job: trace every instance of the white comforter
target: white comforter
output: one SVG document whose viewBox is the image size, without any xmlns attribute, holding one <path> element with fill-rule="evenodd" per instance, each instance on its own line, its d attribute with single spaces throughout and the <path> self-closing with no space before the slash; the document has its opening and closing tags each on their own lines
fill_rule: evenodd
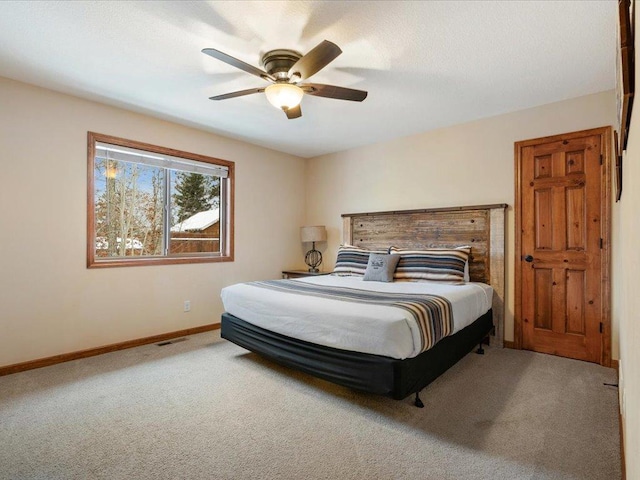
<svg viewBox="0 0 640 480">
<path fill-rule="evenodd" d="M 225 310 L 229 313 L 256 326 L 297 339 L 335 348 L 379 355 L 400 359 L 414 357 L 420 353 L 420 330 L 411 314 L 400 308 L 389 306 L 369 305 L 271 290 L 244 283 L 223 288 L 221 295 Z M 481 283 L 469 283 L 458 285 L 436 282 L 394 282 L 390 283 L 363 281 L 361 277 L 342 277 L 328 275 L 298 279 L 297 281 L 383 292 L 406 293 L 426 293 L 445 297 L 451 302 L 454 321 L 454 333 L 466 327 L 491 308 L 493 289 L 488 285 Z"/>
</svg>

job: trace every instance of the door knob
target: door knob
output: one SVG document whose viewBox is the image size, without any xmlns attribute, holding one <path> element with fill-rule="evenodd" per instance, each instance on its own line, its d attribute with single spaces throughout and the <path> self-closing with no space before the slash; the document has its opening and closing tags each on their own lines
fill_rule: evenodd
<svg viewBox="0 0 640 480">
<path fill-rule="evenodd" d="M 534 257 L 530 255 L 528 255 L 525 257 L 525 261 L 531 263 L 534 259 Z"/>
</svg>

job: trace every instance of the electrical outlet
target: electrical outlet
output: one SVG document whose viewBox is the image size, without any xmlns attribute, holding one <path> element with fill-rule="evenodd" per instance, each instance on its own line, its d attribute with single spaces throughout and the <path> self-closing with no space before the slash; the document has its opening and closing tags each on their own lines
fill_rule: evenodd
<svg viewBox="0 0 640 480">
<path fill-rule="evenodd" d="M 184 303 L 184 312 L 190 312 L 191 308 L 191 304 L 189 300 L 185 300 Z"/>
</svg>

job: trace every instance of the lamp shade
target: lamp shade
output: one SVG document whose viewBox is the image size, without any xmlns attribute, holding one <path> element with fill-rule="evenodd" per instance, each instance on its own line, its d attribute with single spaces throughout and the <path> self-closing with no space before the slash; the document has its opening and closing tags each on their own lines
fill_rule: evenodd
<svg viewBox="0 0 640 480">
<path fill-rule="evenodd" d="M 305 226 L 300 228 L 301 242 L 315 242 L 326 241 L 327 237 L 327 234 L 325 226 Z"/>
<path fill-rule="evenodd" d="M 304 93 L 302 89 L 295 85 L 287 83 L 276 83 L 266 87 L 265 92 L 267 98 L 270 103 L 277 108 L 281 109 L 286 108 L 286 109 L 293 108 L 299 105 L 302 99 Z"/>
</svg>

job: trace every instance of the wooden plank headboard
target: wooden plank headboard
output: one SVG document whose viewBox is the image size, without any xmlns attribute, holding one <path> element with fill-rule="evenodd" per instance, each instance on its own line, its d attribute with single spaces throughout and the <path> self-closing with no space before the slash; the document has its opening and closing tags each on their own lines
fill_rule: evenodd
<svg viewBox="0 0 640 480">
<path fill-rule="evenodd" d="M 391 246 L 408 249 L 440 248 L 467 245 L 471 246 L 470 271 L 471 280 L 490 284 L 494 290 L 493 306 L 494 324 L 496 329 L 494 342 L 499 346 L 503 346 L 504 324 L 505 267 L 505 214 L 506 204 L 489 205 L 365 213 L 343 214 L 343 243 L 369 249 L 386 249 Z"/>
</svg>

